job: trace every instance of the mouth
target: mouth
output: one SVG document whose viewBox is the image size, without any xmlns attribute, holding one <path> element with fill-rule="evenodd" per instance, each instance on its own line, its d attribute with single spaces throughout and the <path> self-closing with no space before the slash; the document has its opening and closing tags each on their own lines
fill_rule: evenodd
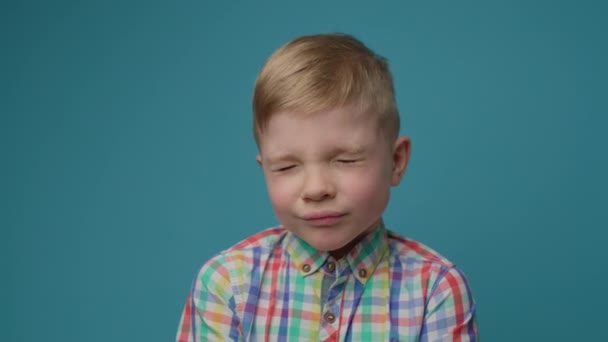
<svg viewBox="0 0 608 342">
<path fill-rule="evenodd" d="M 306 223 L 312 226 L 319 227 L 323 227 L 332 226 L 340 222 L 346 214 L 338 212 L 328 211 L 324 212 L 316 212 L 305 215 L 302 218 Z"/>
</svg>

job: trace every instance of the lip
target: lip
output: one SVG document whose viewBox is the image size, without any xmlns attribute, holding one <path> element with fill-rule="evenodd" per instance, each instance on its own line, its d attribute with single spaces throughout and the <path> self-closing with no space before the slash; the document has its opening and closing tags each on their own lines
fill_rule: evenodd
<svg viewBox="0 0 608 342">
<path fill-rule="evenodd" d="M 330 211 L 322 211 L 320 212 L 315 212 L 302 216 L 302 219 L 308 224 L 312 226 L 321 227 L 331 226 L 336 224 L 341 221 L 346 214 L 340 212 Z"/>
</svg>

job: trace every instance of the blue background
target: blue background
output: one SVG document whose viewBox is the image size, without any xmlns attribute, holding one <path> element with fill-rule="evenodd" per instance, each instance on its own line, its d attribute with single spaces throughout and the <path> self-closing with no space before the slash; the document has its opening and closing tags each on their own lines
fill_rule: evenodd
<svg viewBox="0 0 608 342">
<path fill-rule="evenodd" d="M 255 158 L 256 149 L 251 132 L 250 102 L 255 75 L 268 55 L 284 42 L 301 34 L 341 31 L 353 34 L 391 61 L 403 124 L 402 133 L 411 136 L 414 150 L 404 183 L 395 190 L 385 218 L 389 228 L 430 245 L 460 266 L 468 276 L 477 302 L 481 336 L 486 341 L 559 341 L 608 340 L 606 285 L 608 274 L 605 253 L 608 223 L 606 128 L 608 123 L 606 5 L 601 1 L 479 1 L 309 2 L 102 1 L 16 1 L 1 4 L 0 121 L 0 252 L 0 341 L 172 341 L 191 281 L 200 264 L 214 253 L 263 228 L 276 224 Z"/>
</svg>

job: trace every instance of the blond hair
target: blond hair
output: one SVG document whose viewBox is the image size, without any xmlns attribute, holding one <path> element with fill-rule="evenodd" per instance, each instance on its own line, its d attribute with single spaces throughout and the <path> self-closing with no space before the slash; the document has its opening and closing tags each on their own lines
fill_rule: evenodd
<svg viewBox="0 0 608 342">
<path fill-rule="evenodd" d="M 256 80 L 253 97 L 254 135 L 256 143 L 260 143 L 259 138 L 271 116 L 280 111 L 294 111 L 306 113 L 312 113 L 335 109 L 347 105 L 356 105 L 378 116 L 379 127 L 391 141 L 397 137 L 399 130 L 399 116 L 394 96 L 393 82 L 386 59 L 376 54 L 353 36 L 342 34 L 321 34 L 299 37 L 283 45 L 270 56 L 262 68 Z"/>
</svg>

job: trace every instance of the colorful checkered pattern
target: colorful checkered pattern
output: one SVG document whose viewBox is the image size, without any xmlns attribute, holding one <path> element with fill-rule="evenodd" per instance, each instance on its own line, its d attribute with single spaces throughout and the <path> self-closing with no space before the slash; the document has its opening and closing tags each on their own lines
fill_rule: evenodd
<svg viewBox="0 0 608 342">
<path fill-rule="evenodd" d="M 380 226 L 362 240 L 343 259 L 335 260 L 327 253 L 318 252 L 305 242 L 283 228 L 268 229 L 249 238 L 209 260 L 201 269 L 195 280 L 183 312 L 177 336 L 177 342 L 194 341 L 478 341 L 475 318 L 475 305 L 467 282 L 462 272 L 446 259 L 422 244 L 399 236 Z M 323 277 L 330 277 L 331 282 L 325 281 L 325 290 Z"/>
</svg>

